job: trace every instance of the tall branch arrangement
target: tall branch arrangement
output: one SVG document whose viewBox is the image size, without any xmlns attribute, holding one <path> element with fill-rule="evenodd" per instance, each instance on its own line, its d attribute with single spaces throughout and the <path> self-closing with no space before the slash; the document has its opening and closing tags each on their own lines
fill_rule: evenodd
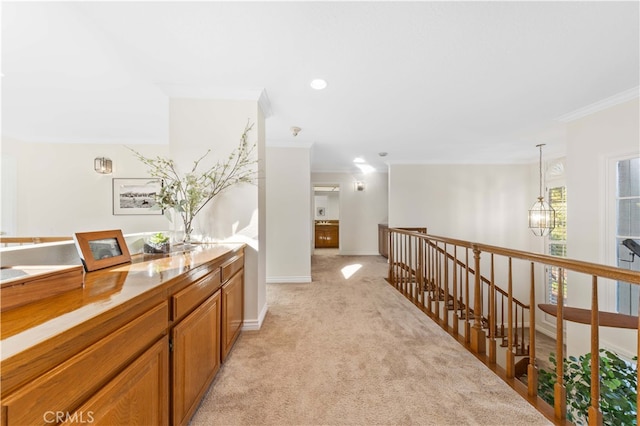
<svg viewBox="0 0 640 426">
<path fill-rule="evenodd" d="M 219 161 L 203 172 L 197 172 L 198 164 L 211 152 L 210 148 L 205 154 L 195 161 L 190 172 L 181 175 L 172 159 L 158 156 L 154 158 L 149 158 L 130 148 L 139 161 L 148 166 L 148 172 L 152 177 L 162 179 L 163 183 L 160 193 L 155 195 L 158 207 L 165 210 L 165 214 L 170 219 L 168 212 L 172 209 L 180 215 L 184 224 L 184 242 L 189 242 L 194 218 L 202 208 L 221 192 L 227 188 L 239 183 L 255 183 L 256 171 L 252 166 L 258 161 L 253 157 L 256 145 L 248 145 L 248 133 L 253 129 L 253 124 L 247 123 L 241 136 L 239 145 L 229 155 L 225 161 Z"/>
</svg>

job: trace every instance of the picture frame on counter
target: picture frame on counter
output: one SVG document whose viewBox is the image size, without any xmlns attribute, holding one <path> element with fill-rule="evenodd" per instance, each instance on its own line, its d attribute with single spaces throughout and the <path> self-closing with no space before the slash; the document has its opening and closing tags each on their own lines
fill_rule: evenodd
<svg viewBox="0 0 640 426">
<path fill-rule="evenodd" d="M 89 272 L 117 265 L 131 262 L 131 256 L 121 230 L 105 230 L 102 231 L 75 233 L 74 240 L 85 271 Z"/>
</svg>

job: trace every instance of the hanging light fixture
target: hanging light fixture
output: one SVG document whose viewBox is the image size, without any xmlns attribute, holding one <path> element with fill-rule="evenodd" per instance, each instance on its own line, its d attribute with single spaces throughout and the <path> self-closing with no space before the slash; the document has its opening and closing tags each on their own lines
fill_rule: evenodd
<svg viewBox="0 0 640 426">
<path fill-rule="evenodd" d="M 555 211 L 544 199 L 542 189 L 543 189 L 542 164 L 542 147 L 546 144 L 538 144 L 540 153 L 539 156 L 539 195 L 538 199 L 529 210 L 528 215 L 529 227 L 535 236 L 542 236 L 549 235 L 551 231 L 555 228 L 556 217 L 555 216 Z"/>
</svg>

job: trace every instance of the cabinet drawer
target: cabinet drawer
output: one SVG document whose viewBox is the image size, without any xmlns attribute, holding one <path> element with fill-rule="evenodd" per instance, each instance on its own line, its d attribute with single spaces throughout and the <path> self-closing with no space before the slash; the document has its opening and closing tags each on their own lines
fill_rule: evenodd
<svg viewBox="0 0 640 426">
<path fill-rule="evenodd" d="M 216 291 L 221 286 L 220 274 L 220 270 L 216 269 L 199 280 L 172 296 L 172 320 L 177 320 L 192 310 Z"/>
<path fill-rule="evenodd" d="M 34 425 L 47 423 L 46 414 L 52 412 L 71 412 L 90 396 L 99 389 L 159 337 L 167 332 L 168 307 L 166 301 L 109 335 L 10 395 L 2 401 L 3 423 L 7 425 Z"/>
<path fill-rule="evenodd" d="M 244 267 L 244 254 L 239 254 L 241 255 L 236 256 L 224 263 L 221 267 L 222 274 L 221 279 L 222 283 L 224 283 L 230 279 L 233 275 Z"/>
</svg>

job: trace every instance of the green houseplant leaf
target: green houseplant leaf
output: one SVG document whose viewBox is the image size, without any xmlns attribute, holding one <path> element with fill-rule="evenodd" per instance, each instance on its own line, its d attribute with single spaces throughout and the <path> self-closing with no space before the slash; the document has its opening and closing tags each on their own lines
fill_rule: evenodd
<svg viewBox="0 0 640 426">
<path fill-rule="evenodd" d="M 633 362 L 627 362 L 616 354 L 605 349 L 600 349 L 599 361 L 600 375 L 600 406 L 603 416 L 603 423 L 607 425 L 635 425 L 637 408 L 637 364 Z M 588 424 L 588 409 L 591 403 L 591 353 L 577 357 L 572 356 L 564 359 L 564 372 L 563 381 L 566 387 L 567 401 L 567 420 L 577 424 Z M 554 386 L 557 380 L 554 367 L 553 373 L 540 368 L 538 376 L 538 395 L 550 405 L 554 406 Z M 552 354 L 548 357 L 553 366 L 557 366 L 556 354 Z M 636 356 L 632 361 L 638 361 Z"/>
</svg>

